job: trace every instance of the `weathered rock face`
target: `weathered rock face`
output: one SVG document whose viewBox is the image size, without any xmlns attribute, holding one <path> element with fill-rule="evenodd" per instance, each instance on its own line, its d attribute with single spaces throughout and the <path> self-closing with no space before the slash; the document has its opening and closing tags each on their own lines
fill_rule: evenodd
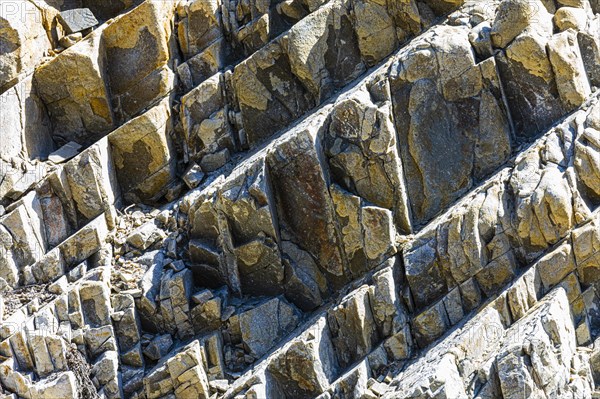
<svg viewBox="0 0 600 399">
<path fill-rule="evenodd" d="M 469 42 L 469 31 L 464 27 L 439 26 L 433 29 L 407 48 L 392 67 L 391 88 L 402 159 L 414 218 L 419 223 L 428 221 L 438 212 L 460 196 L 477 181 L 501 165 L 511 153 L 511 128 L 507 111 L 503 102 L 501 85 L 494 58 L 490 58 L 478 63 Z"/>
<path fill-rule="evenodd" d="M 14 3 L 32 10 L 25 18 L 15 17 L 11 5 L 0 4 L 0 397 L 5 398 L 249 398 L 593 398 L 600 393 L 600 264 L 600 102 L 599 93 L 600 18 L 597 1 L 453 0 L 220 0 L 146 1 L 28 0 Z"/>
<path fill-rule="evenodd" d="M 105 63 L 105 58 L 102 52 L 102 31 L 96 31 L 78 45 L 72 47 L 47 63 L 36 69 L 34 77 L 39 94 L 48 109 L 54 128 L 54 135 L 65 142 L 74 141 L 89 145 L 97 140 L 114 128 L 114 120 L 104 73 Z"/>
<path fill-rule="evenodd" d="M 108 84 L 110 88 L 112 106 L 120 123 L 127 121 L 148 106 L 164 97 L 173 89 L 173 74 L 168 65 L 171 58 L 174 45 L 171 38 L 173 34 L 172 25 L 174 10 L 173 2 L 155 1 L 145 1 L 139 6 L 114 22 L 107 27 L 102 36 L 106 60 L 106 72 L 108 76 Z"/>
<path fill-rule="evenodd" d="M 170 135 L 172 131 L 171 111 L 167 101 L 163 101 L 139 117 L 135 118 L 111 133 L 108 138 L 112 151 L 114 165 L 123 196 L 130 202 L 137 202 L 150 200 L 160 192 L 173 178 L 174 166 L 170 142 Z M 137 158 L 140 162 L 132 165 L 128 160 Z"/>
<path fill-rule="evenodd" d="M 51 43 L 44 26 L 44 10 L 40 10 L 35 3 L 25 0 L 19 0 L 4 5 L 0 13 L 0 30 L 2 38 L 0 42 L 2 47 L 0 54 L 0 90 L 3 91 L 22 74 L 29 74 L 36 67 L 51 48 Z"/>
<path fill-rule="evenodd" d="M 3 106 L 0 116 L 0 123 L 5 141 L 0 150 L 0 157 L 6 161 L 17 158 L 22 154 L 28 159 L 44 159 L 54 150 L 55 145 L 52 139 L 52 127 L 46 111 L 37 91 L 34 86 L 32 78 L 29 76 L 0 95 L 0 101 Z M 9 170 L 7 164 L 7 169 L 3 168 L 3 176 L 12 175 L 20 179 L 22 175 L 17 166 Z M 9 189 L 7 184 L 3 182 L 7 188 L 3 195 L 7 195 L 9 190 L 16 188 L 14 184 Z M 14 183 L 19 180 L 13 179 Z"/>
<path fill-rule="evenodd" d="M 265 5 L 257 6 L 256 24 L 239 30 L 252 37 L 266 15 L 274 29 L 278 29 L 276 21 L 270 19 L 274 13 L 291 13 L 292 6 L 301 12 L 290 20 L 299 19 L 288 31 L 272 40 L 253 47 L 256 51 L 217 79 L 206 73 L 193 73 L 196 57 L 218 58 L 211 45 L 204 51 L 213 51 L 210 55 L 201 53 L 179 69 L 183 81 L 191 81 L 198 86 L 183 99 L 183 123 L 187 137 L 194 139 L 188 143 L 192 157 L 205 155 L 197 150 L 205 150 L 209 143 L 198 149 L 195 137 L 199 126 L 221 132 L 226 131 L 241 148 L 256 147 L 311 109 L 323 103 L 335 93 L 363 73 L 367 68 L 380 62 L 398 46 L 429 25 L 421 20 L 419 7 L 412 0 L 401 4 L 356 0 L 335 0 L 324 3 L 319 9 L 320 2 L 311 2 L 307 5 L 289 2 L 275 7 L 279 11 L 260 11 Z M 209 109 L 205 106 L 208 93 L 221 93 L 218 102 L 211 101 Z M 425 6 L 422 10 L 431 20 L 440 15 Z M 208 151 L 215 153 L 229 147 L 229 140 Z M 228 65 L 220 63 L 216 66 L 200 68 L 216 71 Z M 217 114 L 223 108 L 230 111 L 223 114 L 225 119 Z M 307 8 L 311 13 L 302 18 Z M 197 112 L 200 107 L 208 112 Z M 233 14 L 245 8 L 239 7 Z"/>
</svg>

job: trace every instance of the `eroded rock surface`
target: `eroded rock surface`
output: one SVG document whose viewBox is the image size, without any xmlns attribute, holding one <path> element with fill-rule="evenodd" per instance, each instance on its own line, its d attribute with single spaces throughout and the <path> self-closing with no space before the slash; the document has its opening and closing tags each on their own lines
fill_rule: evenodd
<svg viewBox="0 0 600 399">
<path fill-rule="evenodd" d="M 600 210 L 600 16 L 596 0 L 283 0 L 118 0 L 102 1 L 18 0 L 0 8 L 0 398 L 211 398 L 586 398 L 600 396 L 600 296 Z"/>
</svg>

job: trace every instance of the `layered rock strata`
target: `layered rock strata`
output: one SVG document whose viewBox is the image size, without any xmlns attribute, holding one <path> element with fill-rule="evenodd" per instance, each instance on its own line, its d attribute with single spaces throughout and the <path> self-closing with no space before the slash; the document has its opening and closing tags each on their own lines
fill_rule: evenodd
<svg viewBox="0 0 600 399">
<path fill-rule="evenodd" d="M 453 0 L 119 1 L 104 2 L 21 0 L 0 14 L 0 258 L 0 398 L 373 398 L 596 397 L 600 376 L 597 252 L 600 248 L 600 98 L 600 9 L 596 1 Z M 60 12 L 88 8 L 98 25 L 70 35 L 61 28 Z"/>
</svg>

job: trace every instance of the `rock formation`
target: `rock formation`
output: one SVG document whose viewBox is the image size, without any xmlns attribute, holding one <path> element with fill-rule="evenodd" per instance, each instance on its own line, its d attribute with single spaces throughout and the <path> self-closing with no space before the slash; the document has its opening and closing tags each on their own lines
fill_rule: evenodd
<svg viewBox="0 0 600 399">
<path fill-rule="evenodd" d="M 16 0 L 0 5 L 0 399 L 183 398 L 221 399 L 300 398 L 600 398 L 600 243 L 600 2 L 594 0 Z"/>
</svg>

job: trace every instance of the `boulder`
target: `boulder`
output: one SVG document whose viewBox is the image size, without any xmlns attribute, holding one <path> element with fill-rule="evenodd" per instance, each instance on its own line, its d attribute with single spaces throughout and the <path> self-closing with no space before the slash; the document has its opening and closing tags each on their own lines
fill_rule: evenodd
<svg viewBox="0 0 600 399">
<path fill-rule="evenodd" d="M 315 99 L 318 104 L 331 95 L 335 87 L 339 87 L 352 80 L 365 70 L 365 66 L 361 59 L 357 41 L 353 32 L 347 27 L 352 25 L 347 10 L 340 1 L 333 1 L 320 8 L 313 13 L 296 24 L 289 32 L 287 51 L 292 72 L 309 90 L 311 97 Z M 332 47 L 332 57 L 325 57 L 331 43 Z"/>
<path fill-rule="evenodd" d="M 386 99 L 382 101 L 375 101 L 365 87 L 349 98 L 338 101 L 331 112 L 332 122 L 325 137 L 323 145 L 334 181 L 347 190 L 369 202 L 383 208 L 390 209 L 394 214 L 394 220 L 400 231 L 408 232 L 412 229 L 408 213 L 408 202 L 405 184 L 402 177 L 403 173 L 402 163 L 398 154 L 395 128 L 393 122 L 391 102 Z"/>
<path fill-rule="evenodd" d="M 451 325 L 447 315 L 445 306 L 443 301 L 439 301 L 413 319 L 412 325 L 415 340 L 419 348 L 425 348 L 434 341 L 445 333 Z"/>
<path fill-rule="evenodd" d="M 188 188 L 193 189 L 199 186 L 204 179 L 205 174 L 202 170 L 199 165 L 193 164 L 187 169 L 182 178 L 188 187 Z"/>
<path fill-rule="evenodd" d="M 276 41 L 266 46 L 251 57 L 237 65 L 233 71 L 232 82 L 238 101 L 244 131 L 249 147 L 255 147 L 277 131 L 285 127 L 291 121 L 297 118 L 309 109 L 314 108 L 315 100 L 300 81 L 292 72 L 291 61 L 282 44 Z"/>
<path fill-rule="evenodd" d="M 72 235 L 62 243 L 59 247 L 66 266 L 73 269 L 69 272 L 69 278 L 80 278 L 83 273 L 85 273 L 87 267 L 85 263 L 81 264 L 92 255 L 100 250 L 105 243 L 108 233 L 108 229 L 104 215 L 101 215 Z"/>
<path fill-rule="evenodd" d="M 598 228 L 598 221 L 595 217 L 592 222 L 587 225 L 577 229 L 572 232 L 573 242 L 573 252 L 575 259 L 580 282 L 585 285 L 592 285 L 596 286 L 599 280 L 598 265 L 595 259 L 597 251 L 600 247 L 600 232 Z"/>
<path fill-rule="evenodd" d="M 1 245 L 8 250 L 7 257 L 13 257 L 16 264 L 22 267 L 33 263 L 41 259 L 48 249 L 48 244 L 43 224 L 44 222 L 43 212 L 39 197 L 34 192 L 30 192 L 18 202 L 12 211 L 0 218 L 0 223 L 13 238 L 9 240 L 8 236 L 5 236 Z M 9 243 L 13 245 L 9 249 Z M 7 260 L 7 264 L 10 264 L 10 260 Z"/>
<path fill-rule="evenodd" d="M 111 321 L 110 315 L 112 310 L 110 299 L 110 291 L 107 285 L 101 282 L 90 281 L 86 281 L 79 287 L 79 295 L 86 324 L 92 327 L 100 327 L 110 325 Z"/>
<path fill-rule="evenodd" d="M 147 249 L 158 241 L 165 238 L 166 234 L 155 224 L 154 219 L 145 223 L 133 231 L 127 238 L 127 243 L 143 251 Z"/>
<path fill-rule="evenodd" d="M 31 269 L 37 283 L 46 283 L 51 282 L 64 275 L 65 271 L 65 267 L 63 258 L 59 248 L 55 248 L 50 251 L 40 260 L 32 265 Z"/>
<path fill-rule="evenodd" d="M 40 97 L 48 109 L 54 130 L 52 135 L 64 143 L 74 141 L 86 146 L 91 145 L 113 129 L 115 123 L 106 82 L 105 68 L 106 60 L 103 48 L 103 38 L 102 29 L 98 29 L 77 45 L 66 50 L 56 57 L 36 69 L 34 76 L 35 85 Z"/>
<path fill-rule="evenodd" d="M 512 117 L 517 138 L 523 139 L 532 138 L 551 125 L 567 112 L 559 96 L 556 79 L 549 58 L 547 47 L 550 35 L 542 30 L 525 31 L 516 38 L 504 51 L 496 55 L 499 74 L 503 83 L 507 102 Z"/>
<path fill-rule="evenodd" d="M 65 165 L 65 171 L 71 195 L 75 203 L 80 218 L 79 225 L 81 226 L 108 209 L 110 205 L 117 203 L 120 196 L 120 191 L 118 187 L 110 149 L 106 137 L 83 152 Z"/>
<path fill-rule="evenodd" d="M 501 2 L 492 27 L 491 36 L 494 46 L 504 48 L 518 36 L 519 34 L 537 24 L 545 29 L 549 29 L 552 33 L 552 28 L 551 21 L 552 15 L 548 13 L 541 1 L 537 0 L 530 1 L 528 0 L 506 0 Z"/>
<path fill-rule="evenodd" d="M 144 350 L 144 355 L 153 360 L 158 360 L 168 354 L 171 349 L 173 345 L 172 338 L 170 334 L 163 334 L 155 337 L 148 345 Z"/>
<path fill-rule="evenodd" d="M 95 328 L 86 327 L 83 331 L 83 337 L 85 345 L 85 348 L 92 358 L 99 356 L 108 351 L 117 351 L 118 349 L 115 333 L 112 325 L 106 325 L 101 327 Z"/>
<path fill-rule="evenodd" d="M 119 356 L 118 352 L 113 350 L 114 351 L 107 351 L 101 354 L 94 364 L 91 370 L 91 375 L 98 385 L 99 392 L 102 392 L 104 397 L 115 399 L 123 397 L 121 382 L 121 376 L 119 370 Z"/>
<path fill-rule="evenodd" d="M 200 161 L 206 156 L 226 149 L 233 151 L 235 147 L 233 131 L 229 121 L 229 115 L 225 111 L 226 101 L 223 88 L 227 74 L 216 73 L 191 90 L 181 100 L 182 104 L 180 117 L 183 127 L 186 149 L 193 160 Z"/>
<path fill-rule="evenodd" d="M 143 381 L 144 389 L 146 396 L 150 399 L 156 399 L 173 393 L 175 397 L 189 398 L 208 399 L 210 395 L 208 379 L 202 361 L 202 348 L 198 340 L 196 340 L 184 347 L 176 354 L 162 362 L 145 376 Z"/>
<path fill-rule="evenodd" d="M 289 241 L 284 241 L 281 243 L 282 261 L 285 267 L 286 278 L 284 287 L 285 297 L 291 302 L 302 310 L 305 311 L 313 310 L 322 304 L 327 295 L 327 281 L 325 275 L 319 268 L 312 256 L 307 252 L 302 250 L 296 245 Z"/>
<path fill-rule="evenodd" d="M 578 32 L 577 36 L 577 40 L 579 44 L 582 60 L 591 86 L 600 87 L 600 20 L 597 19 L 595 23 L 591 22 L 587 31 Z"/>
<path fill-rule="evenodd" d="M 67 371 L 51 377 L 38 381 L 32 389 L 34 397 L 42 399 L 52 399 L 58 397 L 69 399 L 77 398 L 78 394 L 78 388 L 76 376 L 72 371 Z"/>
<path fill-rule="evenodd" d="M 204 1 L 202 0 L 193 0 L 182 6 L 178 11 L 182 19 L 178 26 L 178 41 L 186 58 L 190 58 L 203 50 L 213 41 L 223 36 L 223 31 L 220 8 L 221 2 L 217 0 Z"/>
<path fill-rule="evenodd" d="M 117 337 L 117 341 L 121 355 L 121 362 L 128 365 L 140 367 L 144 365 L 140 348 L 140 340 L 141 326 L 139 316 L 135 309 L 134 298 L 128 294 L 118 294 L 111 297 L 112 301 L 113 311 L 111 316 Z"/>
<path fill-rule="evenodd" d="M 573 207 L 572 197 L 576 192 L 570 185 L 567 176 L 563 174 L 558 167 L 551 164 L 540 170 L 540 160 L 533 151 L 517 160 L 517 166 L 511 177 L 510 183 L 515 193 L 516 199 L 516 213 L 518 220 L 516 226 L 519 237 L 525 239 L 528 245 L 534 248 L 543 248 L 550 244 L 554 244 L 568 232 L 574 225 L 574 214 L 577 209 Z M 532 169 L 536 173 L 531 173 Z"/>
<path fill-rule="evenodd" d="M 494 58 L 489 58 L 479 63 L 475 59 L 468 37 L 468 30 L 462 27 L 438 26 L 421 38 L 417 39 L 405 50 L 400 53 L 393 65 L 390 78 L 396 128 L 414 224 L 419 225 L 426 222 L 468 190 L 476 181 L 488 175 L 504 162 L 511 152 L 511 127 L 502 96 L 500 82 Z M 433 112 L 437 118 L 430 117 Z"/>
<path fill-rule="evenodd" d="M 26 155 L 28 159 L 45 159 L 54 149 L 55 145 L 52 141 L 52 128 L 49 116 L 34 84 L 32 76 L 31 75 L 24 78 L 17 84 L 0 94 L 0 100 L 3 110 L 0 114 L 0 127 L 3 132 L 3 144 L 0 149 L 0 158 L 5 160 L 16 159 L 21 152 Z M 11 191 L 18 192 L 17 183 L 20 176 L 18 169 L 11 173 L 8 168 L 2 167 L 4 178 L 0 190 L 1 195 L 12 195 Z M 36 182 L 40 180 L 44 171 L 41 165 L 33 165 L 35 168 L 27 168 L 26 173 L 33 177 Z M 13 182 L 12 187 L 5 187 L 9 181 Z M 2 79 L 0 71 L 0 82 Z"/>
<path fill-rule="evenodd" d="M 13 84 L 21 73 L 29 73 L 38 65 L 51 48 L 51 43 L 43 24 L 43 12 L 34 3 L 24 0 L 19 0 L 5 4 L 0 15 L 0 29 L 3 49 L 0 55 L 0 87 L 1 91 Z"/>
<path fill-rule="evenodd" d="M 106 67 L 107 81 L 111 95 L 111 103 L 114 108 L 117 119 L 122 123 L 140 114 L 141 111 L 166 96 L 173 88 L 173 72 L 167 67 L 171 62 L 173 49 L 171 21 L 174 17 L 175 9 L 174 3 L 157 0 L 145 1 L 133 10 L 117 19 L 105 29 L 102 37 L 106 56 Z"/>
<path fill-rule="evenodd" d="M 549 56 L 556 78 L 557 88 L 561 98 L 567 110 L 572 110 L 583 104 L 583 103 L 591 93 L 591 90 L 579 48 L 576 33 L 572 31 L 566 31 L 554 35 L 548 43 Z"/>
<path fill-rule="evenodd" d="M 339 373 L 333 345 L 330 338 L 325 318 L 321 318 L 304 333 L 283 348 L 268 366 L 268 371 L 280 385 L 287 396 L 299 398 L 308 398 L 315 397 L 324 392 Z"/>
<path fill-rule="evenodd" d="M 279 297 L 276 297 L 252 309 L 239 314 L 230 322 L 236 324 L 241 334 L 241 339 L 253 357 L 258 359 L 272 348 L 281 339 L 292 331 L 298 324 L 300 319 L 298 310 L 284 299 Z"/>
<path fill-rule="evenodd" d="M 392 14 L 386 5 L 376 1 L 368 0 L 360 0 L 354 2 L 355 28 L 356 36 L 361 55 L 368 66 L 373 66 L 382 60 L 396 49 L 398 44 L 398 37 L 405 39 L 401 35 L 397 34 L 397 30 L 395 22 Z M 409 1 L 402 1 L 395 7 L 405 10 L 406 14 L 399 18 L 403 25 L 414 28 L 419 25 L 419 21 L 420 17 L 415 5 Z M 415 32 L 410 30 L 405 34 L 417 33 L 420 29 Z M 399 26 L 398 31 L 402 31 Z"/>
<path fill-rule="evenodd" d="M 175 273 L 170 269 L 165 272 L 161 278 L 159 298 L 160 302 L 160 314 L 163 323 L 162 330 L 172 334 L 176 334 L 181 338 L 185 338 L 193 335 L 193 327 L 190 318 L 190 298 L 192 294 L 193 279 L 191 271 L 186 268 L 179 272 Z"/>
<path fill-rule="evenodd" d="M 67 35 L 87 30 L 96 26 L 98 22 L 91 10 L 87 8 L 79 8 L 77 9 L 71 9 L 60 12 L 59 17 L 60 22 Z"/>
<path fill-rule="evenodd" d="M 339 365 L 343 368 L 345 368 L 359 359 L 367 355 L 375 346 L 380 339 L 370 303 L 370 290 L 366 285 L 358 289 L 348 298 L 339 305 L 329 311 L 327 316 L 332 342 L 334 346 Z"/>
<path fill-rule="evenodd" d="M 344 276 L 344 265 L 342 260 L 339 236 L 335 226 L 335 212 L 316 150 L 313 133 L 308 128 L 282 142 L 268 154 L 267 159 L 268 170 L 272 179 L 273 195 L 279 220 L 279 225 L 282 239 L 294 242 L 302 249 L 310 253 L 324 270 L 335 276 Z"/>
<path fill-rule="evenodd" d="M 576 268 L 575 263 L 575 259 L 572 252 L 572 248 L 570 243 L 565 243 L 556 249 L 543 257 L 535 264 L 545 291 L 548 291 L 563 280 L 566 276 Z"/>
<path fill-rule="evenodd" d="M 396 251 L 395 242 L 396 233 L 392 214 L 390 210 L 368 205 L 362 202 L 360 197 L 353 196 L 334 185 L 329 189 L 334 204 L 341 234 L 343 246 L 351 273 L 357 277 L 366 271 L 377 265 Z"/>
<path fill-rule="evenodd" d="M 554 22 L 557 27 L 560 31 L 564 31 L 568 29 L 573 29 L 576 31 L 581 31 L 585 29 L 587 24 L 588 15 L 586 10 L 580 8 L 570 7 L 560 7 L 556 12 L 554 16 Z"/>
</svg>

